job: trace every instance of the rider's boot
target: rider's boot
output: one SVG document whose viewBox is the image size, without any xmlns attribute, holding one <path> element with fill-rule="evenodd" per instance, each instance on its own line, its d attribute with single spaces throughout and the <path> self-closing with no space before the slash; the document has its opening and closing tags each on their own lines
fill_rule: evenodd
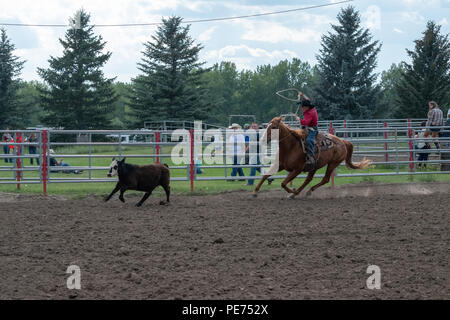
<svg viewBox="0 0 450 320">
<path fill-rule="evenodd" d="M 307 172 L 312 171 L 315 167 L 316 162 L 314 156 L 312 155 L 308 152 L 307 157 L 306 155 L 305 171 Z"/>
</svg>

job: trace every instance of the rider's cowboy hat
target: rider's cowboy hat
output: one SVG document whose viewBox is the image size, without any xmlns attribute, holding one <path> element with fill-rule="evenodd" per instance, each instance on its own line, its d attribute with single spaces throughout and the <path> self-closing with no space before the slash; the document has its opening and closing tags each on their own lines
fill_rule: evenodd
<svg viewBox="0 0 450 320">
<path fill-rule="evenodd" d="M 242 129 L 242 127 L 238 124 L 234 123 L 228 128 L 231 129 Z"/>
<path fill-rule="evenodd" d="M 301 104 L 303 106 L 301 107 L 315 108 L 315 107 L 311 102 L 311 101 L 306 99 L 304 100 L 303 100 Z"/>
</svg>

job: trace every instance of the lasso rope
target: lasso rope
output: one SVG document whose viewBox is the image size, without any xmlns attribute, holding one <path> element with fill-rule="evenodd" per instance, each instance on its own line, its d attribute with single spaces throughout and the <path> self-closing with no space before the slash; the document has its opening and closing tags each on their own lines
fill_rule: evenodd
<svg viewBox="0 0 450 320">
<path fill-rule="evenodd" d="M 287 97 L 283 95 L 283 93 L 293 91 L 297 92 L 297 95 L 300 91 L 294 88 L 289 88 L 291 89 L 287 89 L 276 92 L 276 95 L 283 99 L 287 100 L 288 101 L 294 102 L 298 102 L 298 99 L 292 99 Z M 298 107 L 295 114 L 298 114 L 300 107 L 299 105 Z"/>
<path fill-rule="evenodd" d="M 287 97 L 283 95 L 283 93 L 293 91 L 297 92 L 297 95 L 300 91 L 294 88 L 289 88 L 291 89 L 287 89 L 276 92 L 276 96 L 277 95 L 282 98 L 288 101 L 294 102 L 298 102 L 298 100 L 296 99 L 292 99 Z"/>
</svg>

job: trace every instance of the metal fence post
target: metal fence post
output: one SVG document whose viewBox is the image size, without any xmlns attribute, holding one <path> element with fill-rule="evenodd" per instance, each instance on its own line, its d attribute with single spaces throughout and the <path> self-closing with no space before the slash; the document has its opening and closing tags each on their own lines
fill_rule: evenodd
<svg viewBox="0 0 450 320">
<path fill-rule="evenodd" d="M 21 169 L 22 165 L 21 159 L 20 157 L 22 153 L 21 152 L 22 145 L 16 145 L 15 149 L 17 158 L 16 159 L 16 169 L 20 169 L 18 170 L 16 170 L 16 179 L 18 183 L 17 185 L 17 189 L 20 190 L 20 183 L 22 175 L 21 171 L 19 170 Z M 21 143 L 24 141 L 20 132 L 17 132 L 15 142 L 17 143 Z"/>
<path fill-rule="evenodd" d="M 36 163 L 39 165 L 40 179 L 40 180 L 41 185 L 43 181 L 42 166 L 43 159 L 42 154 L 43 146 L 42 142 L 43 142 L 42 132 L 39 132 L 38 139 L 39 159 L 38 157 L 39 161 Z"/>
<path fill-rule="evenodd" d="M 160 151 L 160 147 L 159 143 L 161 139 L 161 134 L 160 132 L 156 132 L 155 134 L 156 150 L 156 156 L 157 154 L 156 160 L 156 164 L 159 164 L 160 162 L 160 157 L 159 159 Z"/>
<path fill-rule="evenodd" d="M 47 192 L 48 166 L 48 155 L 47 157 L 48 151 L 48 130 L 43 130 L 42 133 L 42 150 L 41 148 L 42 156 L 41 169 L 42 173 L 43 191 L 44 196 L 47 196 Z"/>
<path fill-rule="evenodd" d="M 190 184 L 191 192 L 195 191 L 194 190 L 194 165 L 195 167 L 194 154 L 194 130 L 192 129 L 189 131 L 190 135 Z"/>
<path fill-rule="evenodd" d="M 335 171 L 334 169 L 331 175 L 331 178 L 332 188 L 336 187 L 335 186 Z M 334 131 L 333 124 L 334 123 L 330 122 L 329 133 L 334 135 Z"/>
<path fill-rule="evenodd" d="M 395 143 L 396 159 L 396 173 L 399 174 L 399 158 L 398 141 L 398 131 L 396 128 L 395 133 Z"/>
<path fill-rule="evenodd" d="M 385 145 L 384 147 L 386 152 L 385 153 L 385 158 L 386 166 L 388 165 L 387 163 L 389 162 L 388 149 L 388 145 L 387 141 L 388 137 L 387 126 L 387 122 L 385 122 L 384 125 L 385 130 L 384 133 Z"/>
<path fill-rule="evenodd" d="M 89 133 L 89 179 L 92 179 L 92 133 Z"/>
<path fill-rule="evenodd" d="M 347 128 L 347 120 L 344 120 L 344 131 L 345 129 L 344 133 L 344 137 L 346 140 L 347 136 L 347 130 L 346 132 Z"/>
<path fill-rule="evenodd" d="M 121 158 L 122 154 L 122 136 L 119 132 L 119 143 L 118 148 L 119 158 Z"/>
<path fill-rule="evenodd" d="M 409 163 L 410 172 L 412 173 L 414 170 L 414 165 L 413 146 L 413 140 L 412 142 L 413 134 L 413 130 L 411 126 L 411 119 L 408 119 L 408 128 L 409 146 L 410 154 L 409 158 L 410 164 Z"/>
</svg>

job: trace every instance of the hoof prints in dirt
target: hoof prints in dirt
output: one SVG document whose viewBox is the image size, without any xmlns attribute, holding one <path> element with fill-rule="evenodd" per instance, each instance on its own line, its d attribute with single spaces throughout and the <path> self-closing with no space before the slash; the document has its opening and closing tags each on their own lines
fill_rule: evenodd
<svg viewBox="0 0 450 320">
<path fill-rule="evenodd" d="M 98 198 L 90 197 L 82 200 L 34 199 L 27 201 L 12 201 L 0 209 L 0 259 L 2 267 L 0 299 L 302 299 L 365 299 L 450 299 L 448 259 L 449 223 L 447 194 L 436 194 L 417 196 L 391 195 L 345 198 L 334 200 L 313 198 L 308 200 L 287 201 L 283 192 L 264 192 L 255 201 L 245 193 L 231 193 L 211 196 L 175 197 L 170 206 L 158 206 L 155 198 L 138 210 L 114 200 L 106 205 Z M 78 265 L 81 269 L 81 290 L 75 293 L 67 289 L 66 282 L 69 275 L 65 273 L 69 265 Z M 366 281 L 369 276 L 366 271 L 369 264 L 381 267 L 381 290 L 367 290 Z"/>
</svg>

